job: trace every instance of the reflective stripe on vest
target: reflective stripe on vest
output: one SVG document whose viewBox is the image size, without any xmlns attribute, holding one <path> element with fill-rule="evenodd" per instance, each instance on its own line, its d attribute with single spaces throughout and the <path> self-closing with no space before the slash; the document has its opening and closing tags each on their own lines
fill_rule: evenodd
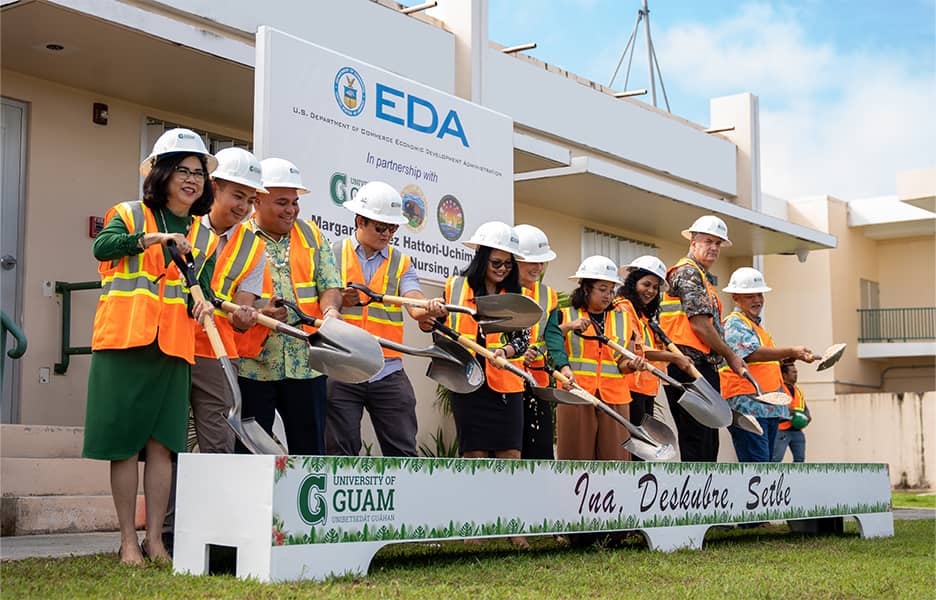
<svg viewBox="0 0 936 600">
<path fill-rule="evenodd" d="M 502 393 L 522 392 L 525 386 L 522 379 L 506 370 L 497 368 L 483 358 L 479 359 L 484 365 L 487 384 L 492 390 Z M 454 276 L 446 279 L 445 296 L 446 303 L 457 304 L 473 308 L 474 293 L 464 276 Z M 450 312 L 448 318 L 448 325 L 459 333 L 481 343 L 478 339 L 478 327 L 475 321 L 468 315 L 461 313 Z M 484 345 L 492 351 L 506 345 L 506 334 L 494 333 L 485 335 Z M 518 366 L 522 366 L 522 355 L 509 361 Z"/>
<path fill-rule="evenodd" d="M 543 311 L 543 317 L 530 329 L 530 344 L 545 352 L 545 342 L 543 335 L 550 313 L 558 307 L 558 297 L 555 290 L 537 281 L 532 288 L 523 288 L 523 294 L 536 301 Z M 545 366 L 545 358 L 541 355 L 531 362 L 527 370 L 541 387 L 549 386 L 549 377 L 547 373 L 536 368 Z"/>
<path fill-rule="evenodd" d="M 661 305 L 659 318 L 660 324 L 667 336 L 677 345 L 692 347 L 706 354 L 711 353 L 711 348 L 696 335 L 684 310 L 679 297 L 664 293 Z M 684 257 L 667 271 L 667 280 L 674 271 L 687 265 L 691 266 L 699 272 L 713 307 L 716 309 L 716 318 L 721 322 L 722 306 L 716 290 L 706 276 L 704 271 L 694 260 Z"/>
<path fill-rule="evenodd" d="M 215 296 L 224 301 L 232 301 L 242 281 L 259 262 L 264 252 L 265 244 L 259 237 L 244 224 L 238 224 L 230 234 L 226 244 L 217 255 L 211 283 Z M 229 358 L 236 358 L 240 356 L 256 356 L 261 351 L 263 342 L 269 330 L 262 326 L 256 326 L 244 333 L 235 332 L 226 312 L 215 308 L 214 319 Z M 206 333 L 200 328 L 196 334 L 195 356 L 216 358 Z"/>
<path fill-rule="evenodd" d="M 369 281 L 364 281 L 363 269 L 351 238 L 334 242 L 332 246 L 342 278 L 342 285 L 347 287 L 348 283 L 363 283 L 378 293 L 392 295 L 400 295 L 400 279 L 410 266 L 410 258 L 392 246 L 387 246 L 388 258 L 383 261 Z M 403 342 L 403 307 L 375 302 L 367 303 L 368 297 L 362 292 L 358 292 L 363 306 L 343 307 L 342 314 L 347 321 L 360 327 L 377 336 L 399 343 Z M 383 349 L 385 358 L 395 358 L 403 356 L 398 351 Z"/>
<path fill-rule="evenodd" d="M 174 262 L 166 263 L 162 244 L 153 244 L 141 253 L 111 261 L 102 261 L 99 266 L 102 282 L 102 292 L 95 315 L 92 350 L 124 349 L 148 345 L 156 339 L 162 352 L 194 363 L 195 322 L 188 316 L 186 295 L 188 291 L 184 286 L 182 277 Z M 105 218 L 105 224 L 115 217 L 122 219 L 130 234 L 159 232 L 154 213 L 140 201 L 121 203 L 109 210 Z M 196 275 L 200 275 L 206 260 L 215 250 L 219 238 L 194 218 L 187 237 L 192 246 Z"/>
<path fill-rule="evenodd" d="M 757 382 L 763 392 L 782 391 L 782 379 L 779 361 L 747 362 L 750 373 Z M 735 396 L 756 394 L 756 390 L 750 382 L 736 374 L 727 365 L 719 368 L 720 389 L 724 398 L 730 398 Z M 776 347 L 769 333 L 742 313 L 734 310 L 725 320 L 726 325 L 729 319 L 741 319 L 757 336 L 761 347 L 770 348 Z"/>
<path fill-rule="evenodd" d="M 594 340 L 586 340 L 569 331 L 565 339 L 565 348 L 577 383 L 592 394 L 600 394 L 602 400 L 609 404 L 628 404 L 631 400 L 624 376 L 617 367 L 617 353 L 604 344 Z M 631 336 L 630 322 L 628 316 L 618 311 L 612 311 L 605 314 L 604 333 L 609 339 L 626 347 Z M 570 322 L 580 318 L 590 318 L 586 311 L 570 307 L 562 309 L 563 322 Z M 590 326 L 585 333 L 594 332 L 594 328 Z"/>
<path fill-rule="evenodd" d="M 616 308 L 628 314 L 636 333 L 640 334 L 639 339 L 635 339 L 635 353 L 643 357 L 648 350 L 657 350 L 654 340 L 654 336 L 647 323 L 649 319 L 638 314 L 632 303 L 627 298 L 619 298 L 615 303 Z M 630 391 L 650 396 L 656 396 L 659 386 L 659 379 L 651 373 L 642 371 L 625 374 L 625 380 Z M 650 363 L 662 371 L 666 369 L 665 363 L 658 361 Z"/>
<path fill-rule="evenodd" d="M 794 393 L 792 402 L 788 406 L 791 416 L 795 410 L 803 411 L 806 410 L 805 398 L 802 391 L 799 387 L 794 385 Z M 792 427 L 790 420 L 780 420 L 778 427 L 781 430 L 786 430 Z M 788 389 L 785 384 L 782 391 L 788 395 L 789 395 Z"/>
</svg>

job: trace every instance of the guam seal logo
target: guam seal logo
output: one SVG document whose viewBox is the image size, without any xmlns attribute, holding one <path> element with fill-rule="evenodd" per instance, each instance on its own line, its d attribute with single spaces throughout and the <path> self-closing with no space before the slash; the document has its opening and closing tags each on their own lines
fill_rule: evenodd
<svg viewBox="0 0 936 600">
<path fill-rule="evenodd" d="M 363 80 L 358 72 L 353 68 L 348 66 L 340 69 L 337 73 L 334 82 L 334 92 L 336 101 L 343 112 L 349 116 L 354 117 L 361 113 L 365 105 L 366 97 L 366 92 Z"/>
<path fill-rule="evenodd" d="M 426 213 L 426 203 L 425 196 L 422 190 L 413 183 L 404 187 L 401 192 L 403 203 L 402 207 L 404 216 L 408 219 L 407 226 L 415 232 L 421 231 L 425 223 Z"/>
<path fill-rule="evenodd" d="M 444 195 L 440 201 L 437 210 L 437 219 L 440 232 L 445 239 L 449 241 L 455 241 L 459 239 L 463 233 L 465 224 L 464 219 L 464 213 L 461 205 L 458 199 L 452 195 Z"/>
</svg>

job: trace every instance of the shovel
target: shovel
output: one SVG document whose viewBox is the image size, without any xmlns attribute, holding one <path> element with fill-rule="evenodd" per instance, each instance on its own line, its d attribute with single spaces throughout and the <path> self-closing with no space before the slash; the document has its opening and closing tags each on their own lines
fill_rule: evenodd
<svg viewBox="0 0 936 600">
<path fill-rule="evenodd" d="M 753 416 L 732 410 L 732 425 L 746 431 L 759 435 L 763 435 L 764 432 L 759 422 Z"/>
<path fill-rule="evenodd" d="M 697 371 L 692 375 L 703 382 L 704 386 L 697 382 L 682 384 L 650 364 L 648 371 L 664 382 L 681 390 L 683 394 L 677 402 L 698 421 L 704 425 L 715 428 L 728 426 L 731 422 L 730 408 L 720 394 L 711 387 Z M 635 359 L 636 355 L 625 347 L 601 334 L 590 336 L 576 330 L 575 334 L 585 339 L 596 339 L 630 359 Z M 597 327 L 593 322 L 593 326 L 597 332 Z"/>
<path fill-rule="evenodd" d="M 416 356 L 431 358 L 427 374 L 431 378 L 450 390 L 460 393 L 468 393 L 477 389 L 484 381 L 483 369 L 471 354 L 458 345 L 440 336 L 435 345 L 424 349 L 416 349 L 382 338 L 374 336 L 359 327 L 338 320 L 326 320 L 325 323 L 335 321 L 355 332 L 355 336 L 366 338 L 378 346 Z M 280 304 L 292 310 L 303 324 L 314 326 L 322 322 L 306 314 L 295 304 L 281 299 Z M 359 383 L 367 380 L 377 374 L 383 366 L 383 355 L 378 348 L 375 356 L 379 357 L 380 366 L 363 380 L 355 381 L 341 380 L 351 383 Z"/>
<path fill-rule="evenodd" d="M 537 385 L 531 374 L 511 363 L 505 358 L 500 356 L 496 356 L 494 352 L 482 346 L 467 336 L 460 334 L 449 327 L 435 320 L 432 324 L 433 328 L 445 335 L 462 346 L 473 351 L 477 354 L 486 358 L 506 370 L 526 381 L 530 386 L 535 388 Z"/>
<path fill-rule="evenodd" d="M 543 314 L 543 309 L 532 299 L 521 294 L 507 293 L 475 297 L 476 310 L 464 306 L 449 304 L 443 305 L 448 311 L 467 314 L 473 318 L 485 333 L 496 333 L 520 330 L 528 328 L 539 322 Z M 365 294 L 373 301 L 388 304 L 425 308 L 428 304 L 428 300 L 389 295 L 377 293 L 362 284 L 351 283 L 347 285 Z"/>
<path fill-rule="evenodd" d="M 690 374 L 694 380 L 680 385 L 686 391 L 677 403 L 696 420 L 701 424 L 711 428 L 726 427 L 732 423 L 732 416 L 730 407 L 721 395 L 701 374 L 695 366 L 690 361 Z M 666 345 L 669 351 L 681 355 L 683 354 L 674 343 L 664 333 L 657 322 L 649 319 L 648 324 L 655 333 Z"/>
<path fill-rule="evenodd" d="M 841 359 L 847 346 L 847 343 L 838 343 L 829 347 L 823 354 L 817 365 L 817 371 L 822 371 L 831 367 Z M 813 355 L 810 355 L 809 360 L 812 360 Z"/>
<path fill-rule="evenodd" d="M 533 394 L 540 400 L 557 404 L 580 405 L 590 405 L 600 410 L 623 426 L 630 435 L 629 439 L 623 442 L 622 446 L 633 454 L 648 462 L 667 462 L 676 460 L 675 437 L 670 429 L 663 424 L 659 423 L 666 431 L 663 437 L 668 433 L 669 440 L 662 441 L 645 429 L 646 417 L 640 426 L 636 426 L 612 409 L 605 403 L 573 382 L 573 391 L 570 392 L 562 389 L 543 387 L 533 387 Z M 558 381 L 562 383 L 570 382 L 568 378 L 548 365 L 539 368 L 549 373 Z"/>
<path fill-rule="evenodd" d="M 790 396 L 781 392 L 777 392 L 763 393 L 758 383 L 747 368 L 741 373 L 743 377 L 754 386 L 757 395 L 755 399 L 763 403 L 779 406 L 786 406 L 793 400 Z"/>
<path fill-rule="evenodd" d="M 348 383 L 358 383 L 366 381 L 378 373 L 383 367 L 383 355 L 373 338 L 361 329 L 337 319 L 316 320 L 311 318 L 304 323 L 318 328 L 316 332 L 310 333 L 283 323 L 269 316 L 258 314 L 257 323 L 270 329 L 308 342 L 307 360 L 311 368 L 337 380 Z M 211 302 L 226 312 L 233 312 L 239 309 L 238 305 L 216 299 Z"/>
<path fill-rule="evenodd" d="M 287 452 L 251 417 L 241 419 L 242 400 L 237 379 L 237 372 L 226 353 L 226 350 L 212 316 L 205 320 L 204 326 L 214 352 L 220 363 L 233 400 L 233 405 L 226 417 L 228 423 L 241 443 L 253 454 L 266 454 L 283 455 Z M 183 275 L 192 297 L 197 301 L 206 301 L 196 277 L 192 256 L 183 257 L 171 240 L 167 245 L 169 253 Z"/>
</svg>

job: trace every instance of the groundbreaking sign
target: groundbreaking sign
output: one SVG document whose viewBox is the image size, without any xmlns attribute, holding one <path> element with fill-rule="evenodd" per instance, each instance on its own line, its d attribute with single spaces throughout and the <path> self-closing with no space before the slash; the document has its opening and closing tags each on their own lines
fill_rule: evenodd
<svg viewBox="0 0 936 600">
<path fill-rule="evenodd" d="M 366 181 L 385 181 L 401 192 L 407 223 L 400 228 L 392 243 L 411 256 L 421 279 L 438 283 L 467 265 L 473 254 L 461 244 L 481 222 L 496 220 L 513 223 L 513 123 L 509 117 L 267 27 L 258 30 L 255 78 L 255 151 L 259 157 L 283 157 L 297 164 L 311 193 L 301 197 L 301 218 L 314 220 L 331 241 L 351 234 L 354 216 L 342 207 Z"/>
<path fill-rule="evenodd" d="M 207 544 L 238 547 L 237 576 L 270 580 L 321 579 L 333 574 L 366 573 L 372 556 L 385 544 L 408 541 L 631 530 L 643 531 L 652 549 L 668 551 L 686 547 L 699 549 L 709 526 L 737 523 L 857 516 L 864 537 L 893 536 L 889 478 L 886 464 L 736 463 L 660 463 L 346 457 L 268 456 L 188 454 L 180 455 L 174 564 L 177 572 L 205 573 Z"/>
</svg>

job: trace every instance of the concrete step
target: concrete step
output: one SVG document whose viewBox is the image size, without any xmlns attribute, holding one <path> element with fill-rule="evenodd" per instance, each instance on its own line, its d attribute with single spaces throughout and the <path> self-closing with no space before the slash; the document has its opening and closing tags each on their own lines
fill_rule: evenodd
<svg viewBox="0 0 936 600">
<path fill-rule="evenodd" d="M 10 458 L 80 458 L 83 444 L 83 427 L 54 426 L 44 425 L 17 425 L 5 424 L 0 427 L 0 456 Z"/>
<path fill-rule="evenodd" d="M 114 531 L 119 529 L 116 513 L 111 495 L 38 496 L 0 497 L 0 532 L 3 536 L 104 531 Z M 145 525 L 145 504 L 142 496 L 137 497 L 135 521 L 138 530 Z"/>
<path fill-rule="evenodd" d="M 106 461 L 76 458 L 9 458 L 5 456 L 0 459 L 0 479 L 3 496 L 36 496 L 45 495 L 90 496 L 110 494 L 110 463 Z M 142 494 L 143 463 L 139 464 L 139 486 L 138 491 Z"/>
</svg>

